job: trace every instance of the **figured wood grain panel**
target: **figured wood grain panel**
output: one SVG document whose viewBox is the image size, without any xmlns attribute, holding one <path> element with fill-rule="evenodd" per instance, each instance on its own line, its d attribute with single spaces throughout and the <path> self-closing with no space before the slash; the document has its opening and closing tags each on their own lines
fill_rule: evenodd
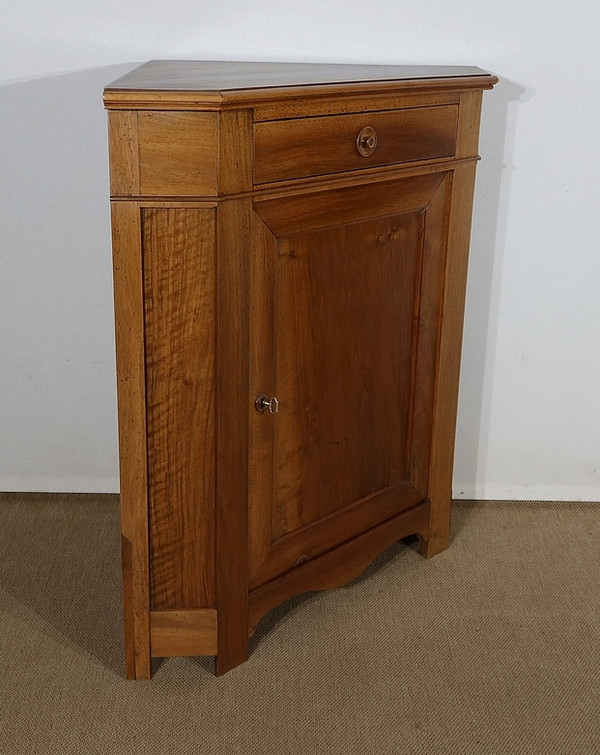
<svg viewBox="0 0 600 755">
<path fill-rule="evenodd" d="M 114 111 L 108 113 L 108 127 L 110 162 L 110 189 L 112 195 L 130 196 L 139 194 L 138 134 L 137 129 L 137 119 L 138 115 L 136 111 Z"/>
<path fill-rule="evenodd" d="M 152 611 L 150 615 L 151 637 L 151 657 L 191 656 L 217 655 L 217 612 L 214 608 L 182 611 Z"/>
<path fill-rule="evenodd" d="M 140 192 L 146 196 L 214 196 L 217 191 L 218 150 L 217 146 L 218 116 L 214 113 L 178 113 L 145 111 L 138 113 Z"/>
<path fill-rule="evenodd" d="M 334 173 L 396 163 L 452 156 L 455 150 L 458 110 L 456 105 L 344 115 L 329 116 L 259 123 L 255 127 L 255 160 L 254 179 L 257 184 L 293 178 Z M 371 155 L 364 157 L 358 152 L 356 140 L 361 129 L 367 126 L 373 127 L 377 134 L 377 146 Z"/>
<path fill-rule="evenodd" d="M 420 211 L 284 238 L 279 243 L 275 274 L 277 323 L 275 341 L 276 369 L 276 391 L 280 410 L 274 421 L 273 538 L 277 538 L 368 495 L 400 483 L 406 477 L 405 455 L 410 389 L 415 282 L 422 235 L 422 217 Z"/>
<path fill-rule="evenodd" d="M 258 622 L 270 609 L 296 594 L 313 590 L 331 589 L 345 584 L 360 574 L 373 560 L 376 556 L 395 541 L 413 534 L 426 535 L 429 524 L 429 502 L 422 503 L 384 522 L 338 547 L 291 570 L 271 581 L 251 591 L 249 602 L 249 631 L 251 635 Z"/>
<path fill-rule="evenodd" d="M 150 528 L 151 604 L 153 609 L 209 608 L 215 606 L 214 566 L 215 428 L 215 365 L 214 344 L 215 322 L 214 288 L 215 282 L 215 210 L 145 208 L 143 212 L 143 239 L 145 294 L 147 405 Z"/>
<path fill-rule="evenodd" d="M 141 244 L 140 209 L 133 203 L 119 202 L 111 205 L 113 254 L 119 430 L 120 494 L 126 670 L 127 678 L 150 678 L 149 598 L 148 531 L 148 486 L 146 456 L 146 415 L 143 283 Z"/>
</svg>

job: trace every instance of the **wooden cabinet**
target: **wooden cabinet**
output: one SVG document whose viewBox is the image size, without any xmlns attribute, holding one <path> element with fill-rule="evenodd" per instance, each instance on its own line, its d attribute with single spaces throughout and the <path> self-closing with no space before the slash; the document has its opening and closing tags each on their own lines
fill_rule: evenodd
<svg viewBox="0 0 600 755">
<path fill-rule="evenodd" d="M 149 677 L 151 656 L 216 655 L 219 674 L 246 660 L 248 638 L 265 612 L 295 593 L 338 586 L 353 578 L 393 541 L 418 534 L 422 553 L 430 557 L 447 547 L 457 394 L 468 245 L 482 90 L 491 88 L 497 79 L 475 68 L 349 66 L 176 62 L 150 62 L 104 90 L 109 119 L 118 380 L 126 658 L 128 677 Z"/>
</svg>

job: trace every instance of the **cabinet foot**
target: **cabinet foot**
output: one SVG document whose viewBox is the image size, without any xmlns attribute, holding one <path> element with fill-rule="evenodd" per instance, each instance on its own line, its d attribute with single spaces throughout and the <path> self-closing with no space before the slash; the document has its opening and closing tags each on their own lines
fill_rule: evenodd
<svg viewBox="0 0 600 755">
<path fill-rule="evenodd" d="M 449 545 L 449 532 L 443 535 L 426 539 L 421 536 L 418 537 L 418 543 L 417 550 L 423 557 L 428 559 L 433 557 L 447 549 Z"/>
<path fill-rule="evenodd" d="M 145 680 L 149 680 L 151 677 L 151 671 L 149 665 L 144 665 L 143 668 L 137 669 L 132 672 L 127 667 L 126 669 L 125 678 L 130 681 Z"/>
<path fill-rule="evenodd" d="M 248 658 L 248 649 L 246 644 L 245 650 L 240 648 L 237 653 L 221 653 L 215 657 L 215 676 L 221 676 L 229 671 L 245 662 Z"/>
</svg>

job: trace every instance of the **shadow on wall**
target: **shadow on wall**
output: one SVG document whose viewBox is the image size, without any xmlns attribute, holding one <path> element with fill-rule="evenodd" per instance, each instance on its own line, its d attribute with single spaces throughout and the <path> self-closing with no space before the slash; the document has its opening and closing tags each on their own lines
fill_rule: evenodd
<svg viewBox="0 0 600 755">
<path fill-rule="evenodd" d="M 118 450 L 117 445 L 106 118 L 101 100 L 102 88 L 137 65 L 129 63 L 0 86 L 3 108 L 0 136 L 4 151 L 0 177 L 2 244 L 0 252 L 0 340 L 3 352 L 0 391 L 13 399 L 3 410 L 0 446 L 0 490 L 111 492 L 117 491 Z M 461 385 L 454 496 L 464 498 L 482 497 L 488 441 L 493 375 L 506 224 L 511 181 L 517 105 L 533 96 L 533 92 L 503 78 L 493 91 L 485 94 L 474 218 Z"/>
<path fill-rule="evenodd" d="M 475 499 L 485 497 L 486 461 L 489 442 L 491 405 L 493 389 L 492 378 L 494 371 L 506 229 L 511 182 L 514 168 L 513 159 L 516 130 L 517 107 L 534 96 L 535 92 L 500 77 L 500 81 L 492 91 L 484 93 L 480 145 L 482 161 L 478 164 L 471 245 L 460 389 L 453 494 L 455 498 Z"/>
<path fill-rule="evenodd" d="M 10 406 L 3 407 L 0 447 L 0 490 L 68 490 L 110 492 L 117 490 L 116 414 L 106 119 L 101 99 L 103 86 L 135 66 L 129 64 L 82 71 L 1 86 L 2 114 L 0 132 L 3 153 L 0 177 L 1 212 L 0 287 L 0 341 L 2 345 L 1 392 L 11 397 Z"/>
</svg>

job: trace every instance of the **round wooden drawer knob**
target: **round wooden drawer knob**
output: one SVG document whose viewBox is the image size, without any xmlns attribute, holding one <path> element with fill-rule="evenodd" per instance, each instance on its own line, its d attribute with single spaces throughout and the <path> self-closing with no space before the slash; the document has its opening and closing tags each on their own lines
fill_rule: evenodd
<svg viewBox="0 0 600 755">
<path fill-rule="evenodd" d="M 372 155 L 377 146 L 377 134 L 374 128 L 370 126 L 366 126 L 359 131 L 356 141 L 357 148 L 360 155 L 366 157 Z"/>
</svg>

